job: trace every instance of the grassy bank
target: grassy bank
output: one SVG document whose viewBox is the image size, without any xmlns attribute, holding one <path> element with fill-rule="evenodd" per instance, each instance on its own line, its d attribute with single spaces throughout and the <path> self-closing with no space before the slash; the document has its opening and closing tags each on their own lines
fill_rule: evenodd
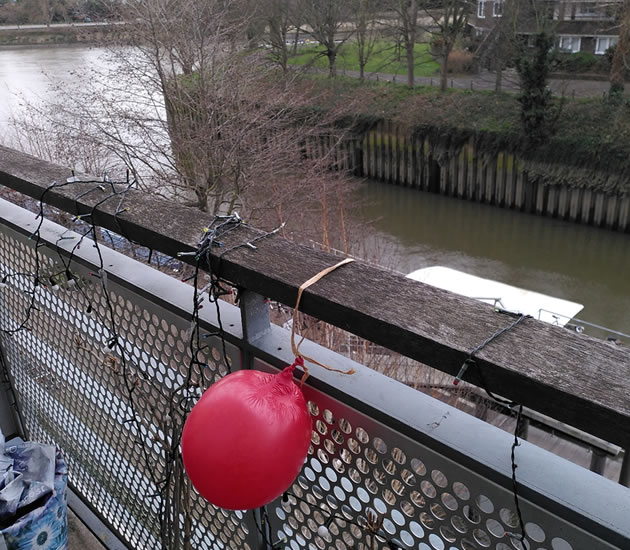
<svg viewBox="0 0 630 550">
<path fill-rule="evenodd" d="M 441 93 L 435 88 L 421 86 L 409 91 L 404 85 L 371 82 L 361 83 L 351 78 L 324 79 L 317 77 L 310 82 L 322 99 L 321 104 L 351 104 L 363 128 L 382 120 L 390 120 L 410 133 L 427 135 L 447 148 L 455 148 L 473 139 L 478 148 L 489 152 L 506 151 L 514 152 L 521 158 L 538 164 L 550 179 L 571 181 L 573 185 L 626 192 L 630 190 L 630 102 L 612 106 L 601 98 L 570 100 L 556 99 L 556 104 L 561 110 L 553 134 L 545 144 L 532 147 L 520 128 L 520 104 L 515 94 L 456 90 Z"/>
<path fill-rule="evenodd" d="M 57 27 L 53 26 L 45 28 L 34 28 L 4 29 L 0 28 L 0 46 L 56 45 L 58 44 L 97 43 L 104 41 L 112 31 L 112 28 L 103 26 L 69 26 Z"/>
<path fill-rule="evenodd" d="M 381 72 L 390 74 L 407 75 L 406 59 L 403 52 L 397 52 L 393 42 L 381 41 L 376 43 L 365 69 L 367 73 Z M 318 68 L 324 69 L 328 68 L 328 58 L 324 55 L 325 49 L 320 45 L 309 45 L 300 48 L 298 55 L 290 59 L 289 63 L 297 65 L 308 65 Z M 439 65 L 430 53 L 428 44 L 415 44 L 415 76 L 433 76 L 439 71 Z M 356 42 L 349 42 L 341 46 L 337 60 L 337 70 L 360 71 L 358 49 Z"/>
</svg>

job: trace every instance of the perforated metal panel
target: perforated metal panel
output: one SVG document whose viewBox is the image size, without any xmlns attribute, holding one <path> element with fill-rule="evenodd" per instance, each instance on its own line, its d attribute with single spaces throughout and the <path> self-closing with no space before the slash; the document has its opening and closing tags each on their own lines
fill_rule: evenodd
<svg viewBox="0 0 630 550">
<path fill-rule="evenodd" d="M 10 336 L 0 333 L 0 343 L 7 359 L 30 438 L 60 445 L 67 459 L 71 484 L 132 549 L 159 548 L 160 523 L 152 475 L 159 479 L 165 469 L 164 452 L 169 447 L 168 426 L 181 420 L 169 417 L 168 393 L 185 376 L 189 358 L 190 317 L 164 299 L 166 294 L 179 292 L 183 284 L 167 278 L 158 285 L 117 284 L 110 278 L 109 293 L 118 332 L 130 359 L 126 379 L 132 381 L 136 422 L 118 359 L 106 349 L 108 308 L 101 284 L 84 258 L 83 263 L 73 262 L 72 273 L 78 284 L 37 289 L 36 309 L 27 323 L 31 330 Z M 469 470 L 459 451 L 452 439 L 428 442 L 408 412 L 398 416 L 396 402 L 403 387 L 415 411 L 422 395 L 400 385 L 379 388 L 386 378 L 372 374 L 367 379 L 379 384 L 376 410 L 365 404 L 372 389 L 361 385 L 361 392 L 351 398 L 353 379 L 332 396 L 307 385 L 304 389 L 313 419 L 312 443 L 307 459 L 286 500 L 280 499 L 268 506 L 275 548 L 319 550 L 382 550 L 394 545 L 415 550 L 523 550 L 519 542 L 505 532 L 518 532 L 513 496 L 502 471 L 489 457 Z M 252 514 L 220 510 L 202 501 L 182 476 L 177 493 L 186 507 L 186 514 L 173 519 L 173 529 L 180 535 L 171 548 L 177 548 L 257 550 L 262 546 Z M 521 498 L 528 550 L 599 550 L 628 547 L 624 544 L 614 547 L 582 529 L 581 519 L 606 527 L 608 517 L 569 498 L 557 506 L 573 525 L 546 508 L 548 487 L 529 483 L 530 497 L 545 509 Z M 33 242 L 12 229 L 0 225 L 0 270 L 4 273 L 30 273 L 34 268 Z M 0 291 L 0 328 L 9 329 L 21 324 L 31 298 L 24 292 L 33 289 L 29 276 L 15 276 Z M 284 364 L 287 333 L 275 343 L 274 330 L 241 348 L 227 344 L 227 355 L 234 368 L 255 354 Z M 190 396 L 194 401 L 206 387 L 226 373 L 219 340 L 209 336 L 207 350 L 198 358 L 207 366 L 193 369 L 192 380 L 199 385 Z M 40 249 L 42 268 L 56 274 L 62 269 L 54 249 L 56 238 L 52 229 L 47 236 L 49 245 Z M 122 262 L 143 277 L 151 277 L 152 270 L 128 259 L 114 258 L 107 267 L 120 274 Z M 428 432 L 457 412 L 443 405 Z M 474 436 L 497 429 L 475 424 Z M 254 368 L 273 370 L 268 364 L 255 359 Z M 604 491 L 593 486 L 601 503 Z M 137 440 L 148 446 L 148 459 Z"/>
<path fill-rule="evenodd" d="M 384 550 L 395 547 L 422 550 L 523 550 L 519 538 L 505 534 L 520 532 L 512 493 L 424 446 L 377 422 L 373 419 L 317 390 L 304 386 L 313 422 L 311 445 L 305 466 L 290 490 L 288 500 L 279 499 L 270 508 L 275 537 L 285 549 L 332 550 L 362 549 L 367 550 Z M 525 548 L 535 550 L 594 550 L 613 547 L 521 499 L 526 535 Z M 375 535 L 368 525 L 368 514 L 375 518 L 381 527 Z M 270 366 L 258 361 L 257 368 L 270 371 Z"/>
<path fill-rule="evenodd" d="M 72 286 L 63 283 L 54 291 L 51 284 L 36 290 L 37 311 L 33 311 L 27 324 L 30 330 L 0 337 L 30 439 L 55 444 L 61 447 L 69 467 L 69 479 L 75 489 L 132 548 L 152 550 L 159 547 L 160 523 L 151 472 L 157 480 L 164 476 L 164 454 L 171 442 L 168 433 L 169 423 L 181 421 L 169 416 L 168 393 L 184 379 L 190 356 L 189 346 L 191 321 L 180 316 L 109 280 L 108 289 L 119 335 L 131 361 L 126 365 L 127 381 L 131 383 L 136 422 L 123 375 L 123 366 L 117 355 L 107 349 L 109 311 L 102 284 L 93 271 L 75 262 L 70 270 L 78 283 Z M 185 480 L 179 497 L 189 503 L 190 547 L 202 549 L 256 549 L 257 533 L 250 515 L 217 509 L 201 499 Z M 0 290 L 0 328 L 15 329 L 24 319 L 31 297 L 24 293 L 33 289 L 32 276 L 10 276 L 5 287 Z M 4 226 L 0 235 L 0 270 L 1 274 L 31 273 L 34 269 L 33 242 Z M 199 386 L 191 399 L 196 399 L 204 389 L 227 372 L 219 339 L 203 338 L 209 348 L 198 357 L 207 367 L 193 369 L 192 380 Z M 40 247 L 41 274 L 56 274 L 65 270 L 53 249 Z M 228 344 L 227 353 L 232 365 L 239 366 L 239 350 Z M 148 463 L 141 446 L 139 440 L 148 445 Z M 184 517 L 178 521 L 183 533 Z"/>
</svg>

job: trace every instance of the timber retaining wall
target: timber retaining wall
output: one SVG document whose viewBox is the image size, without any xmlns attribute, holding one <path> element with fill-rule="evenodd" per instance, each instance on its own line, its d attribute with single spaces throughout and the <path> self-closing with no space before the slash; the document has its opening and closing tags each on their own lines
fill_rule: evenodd
<svg viewBox="0 0 630 550">
<path fill-rule="evenodd" d="M 341 150 L 337 152 L 342 167 L 350 169 L 357 176 L 502 207 L 630 233 L 630 192 L 611 192 L 590 188 L 584 185 L 572 186 L 562 182 L 553 183 L 553 178 L 543 178 L 532 174 L 527 168 L 528 162 L 514 153 L 506 151 L 491 152 L 477 150 L 473 139 L 459 147 L 446 149 L 432 142 L 429 137 L 410 135 L 393 122 L 381 121 L 358 137 L 339 142 Z M 332 140 L 320 142 L 317 147 L 323 152 L 335 147 Z"/>
</svg>

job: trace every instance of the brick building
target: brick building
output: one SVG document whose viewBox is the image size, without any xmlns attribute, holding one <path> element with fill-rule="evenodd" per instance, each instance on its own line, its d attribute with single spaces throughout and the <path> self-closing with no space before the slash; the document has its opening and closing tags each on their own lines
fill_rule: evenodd
<svg viewBox="0 0 630 550">
<path fill-rule="evenodd" d="M 608 49 L 616 44 L 619 30 L 615 17 L 623 0 L 602 0 L 587 2 L 566 0 L 537 3 L 538 16 L 545 11 L 553 21 L 552 27 L 557 38 L 557 48 L 568 53 L 587 52 L 602 56 Z M 487 35 L 496 26 L 499 19 L 503 17 L 506 5 L 504 0 L 476 0 L 476 9 L 469 19 L 469 23 L 477 35 Z M 536 13 L 532 4 L 519 15 L 518 32 L 525 37 L 536 34 Z"/>
</svg>

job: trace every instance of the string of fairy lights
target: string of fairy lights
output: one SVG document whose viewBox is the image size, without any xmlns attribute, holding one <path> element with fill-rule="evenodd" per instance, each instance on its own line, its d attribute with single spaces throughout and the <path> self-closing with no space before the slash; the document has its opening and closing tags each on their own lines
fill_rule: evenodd
<svg viewBox="0 0 630 550">
<path fill-rule="evenodd" d="M 516 317 L 514 321 L 495 332 L 470 352 L 452 383 L 457 386 L 470 367 L 474 367 L 481 383 L 481 387 L 490 399 L 506 407 L 511 411 L 516 409 L 516 420 L 510 454 L 512 490 L 520 533 L 506 532 L 506 536 L 516 541 L 525 549 L 525 531 L 520 502 L 518 483 L 516 473 L 518 466 L 516 459 L 516 450 L 520 443 L 518 436 L 521 429 L 523 405 L 511 400 L 500 397 L 489 390 L 483 371 L 475 359 L 476 354 L 498 338 L 532 317 L 524 314 L 515 314 L 502 309 L 496 311 L 507 316 Z"/>
<path fill-rule="evenodd" d="M 95 212 L 106 203 L 114 203 L 113 216 L 116 221 L 119 235 L 133 243 L 125 233 L 118 217 L 129 210 L 124 204 L 128 193 L 137 183 L 128 174 L 122 181 L 111 180 L 105 176 L 101 179 L 81 179 L 72 174 L 65 182 L 54 182 L 44 189 L 39 199 L 37 225 L 30 238 L 34 243 L 33 270 L 29 272 L 6 271 L 0 274 L 0 288 L 10 287 L 28 297 L 23 318 L 10 326 L 0 328 L 5 335 L 12 336 L 24 331 L 32 331 L 33 320 L 43 301 L 42 292 L 56 292 L 62 288 L 78 292 L 86 305 L 84 314 L 91 315 L 105 330 L 101 350 L 107 360 L 116 365 L 126 396 L 131 415 L 122 424 L 132 424 L 136 444 L 140 446 L 146 473 L 156 490 L 148 498 L 157 502 L 162 549 L 174 548 L 174 531 L 180 528 L 180 515 L 188 509 L 181 501 L 190 494 L 181 492 L 181 484 L 175 479 L 183 473 L 180 445 L 183 425 L 201 390 L 194 376 L 194 371 L 206 369 L 209 363 L 202 358 L 210 349 L 210 338 L 217 338 L 221 346 L 221 353 L 227 372 L 231 372 L 231 363 L 227 353 L 219 301 L 233 292 L 231 285 L 217 275 L 218 269 L 212 270 L 211 254 L 219 263 L 224 255 L 241 247 L 256 249 L 255 243 L 278 232 L 279 228 L 228 248 L 224 247 L 224 237 L 245 223 L 237 214 L 214 217 L 204 230 L 196 250 L 177 254 L 192 266 L 193 273 L 182 280 L 192 285 L 193 297 L 188 346 L 189 360 L 181 380 L 164 395 L 169 409 L 163 426 L 169 430 L 164 435 L 159 469 L 154 456 L 156 441 L 147 442 L 147 431 L 139 411 L 138 393 L 141 381 L 150 379 L 144 368 L 134 360 L 119 327 L 115 307 L 110 295 L 107 272 L 101 248 L 104 235 L 94 222 Z M 87 213 L 77 213 L 73 220 L 82 228 L 78 233 L 67 230 L 60 235 L 54 245 L 57 269 L 50 271 L 49 264 L 42 259 L 40 248 L 47 244 L 42 235 L 42 229 L 46 215 L 46 199 L 50 192 L 73 186 L 81 187 L 81 192 L 74 197 L 75 202 L 90 196 L 97 196 Z M 475 368 L 483 389 L 491 399 L 516 411 L 516 424 L 511 452 L 512 486 L 520 533 L 505 533 L 525 547 L 525 531 L 519 500 L 515 455 L 522 416 L 522 405 L 495 395 L 488 389 L 481 369 L 474 356 L 491 342 L 526 320 L 528 316 L 521 315 L 508 326 L 493 334 L 469 354 L 454 382 L 458 384 L 464 377 L 469 367 Z M 401 541 L 388 537 L 377 514 L 369 512 L 355 519 L 337 515 L 330 509 L 320 508 L 326 522 L 318 528 L 318 536 L 328 537 L 330 524 L 335 520 L 355 525 L 373 540 L 377 538 L 391 549 L 406 548 Z M 87 281 L 72 271 L 76 253 L 87 238 L 97 254 L 96 269 Z M 273 541 L 268 511 L 264 507 L 253 512 L 255 523 L 266 549 L 279 549 L 286 541 Z M 201 330 L 200 311 L 206 299 L 216 309 L 217 329 L 211 332 Z M 104 301 L 104 313 L 92 304 L 92 284 L 98 284 Z M 283 502 L 306 500 L 290 492 L 283 494 Z M 63 246 L 65 240 L 74 242 L 70 248 Z M 152 249 L 147 256 L 150 264 L 153 253 Z M 214 253 L 222 247 L 221 254 Z"/>
<path fill-rule="evenodd" d="M 514 432 L 514 437 L 510 452 L 512 490 L 520 533 L 505 531 L 504 536 L 512 540 L 518 550 L 524 550 L 529 547 L 526 538 L 520 500 L 516 471 L 518 466 L 516 460 L 516 449 L 520 444 L 518 437 L 521 427 L 523 406 L 513 401 L 497 396 L 487 386 L 483 372 L 475 358 L 477 354 L 492 342 L 525 321 L 532 317 L 528 315 L 516 314 L 502 310 L 497 311 L 508 316 L 517 317 L 511 323 L 495 332 L 471 351 L 452 383 L 457 386 L 462 380 L 470 367 L 475 367 L 480 380 L 482 388 L 490 399 L 512 410 L 516 410 L 516 420 Z M 401 550 L 408 547 L 396 538 L 391 538 L 382 527 L 384 518 L 369 508 L 364 515 L 353 518 L 339 515 L 329 508 L 316 506 L 322 515 L 327 518 L 323 524 L 319 526 L 317 533 L 322 539 L 330 537 L 330 526 L 335 520 L 356 526 L 366 535 L 369 541 L 375 544 L 379 540 L 391 550 Z M 280 550 L 287 541 L 285 536 L 276 541 L 272 541 L 269 533 L 271 525 L 266 508 L 260 510 L 260 526 L 255 512 L 253 516 L 259 533 L 263 538 L 266 550 Z M 302 502 L 312 507 L 315 502 L 306 500 L 287 490 L 282 497 L 282 503 L 289 503 L 291 498 L 298 502 Z"/>
<path fill-rule="evenodd" d="M 238 214 L 214 217 L 206 227 L 195 251 L 178 253 L 178 257 L 187 259 L 193 265 L 193 274 L 182 279 L 193 287 L 193 303 L 188 345 L 189 360 L 183 377 L 163 396 L 168 406 L 166 426 L 170 429 L 163 439 L 160 476 L 157 460 L 150 455 L 156 450 L 155 441 L 146 442 L 147 434 L 136 397 L 142 380 L 150 379 L 142 367 L 135 362 L 120 331 L 110 291 L 100 241 L 110 234 L 104 230 L 100 233 L 93 217 L 101 205 L 112 202 L 119 235 L 133 243 L 125 233 L 118 217 L 129 209 L 124 206 L 127 194 L 136 184 L 129 176 L 123 181 L 78 178 L 73 174 L 64 182 L 54 182 L 44 189 L 38 201 L 37 224 L 30 238 L 34 243 L 33 272 L 8 271 L 0 274 L 0 288 L 10 287 L 28 297 L 23 317 L 12 325 L 0 329 L 7 337 L 23 332 L 31 332 L 35 313 L 41 311 L 40 304 L 46 300 L 42 292 L 56 292 L 62 289 L 78 292 L 86 305 L 83 313 L 92 316 L 105 330 L 100 350 L 122 380 L 130 411 L 130 416 L 121 423 L 132 427 L 136 444 L 141 448 L 146 472 L 156 490 L 145 496 L 156 503 L 160 525 L 160 541 L 163 548 L 175 548 L 173 533 L 179 528 L 180 513 L 188 508 L 181 500 L 189 497 L 173 479 L 183 472 L 180 448 L 181 433 L 187 416 L 200 393 L 199 382 L 192 381 L 194 370 L 208 368 L 208 363 L 202 359 L 209 350 L 212 337 L 219 337 L 222 359 L 228 374 L 232 370 L 226 347 L 219 303 L 222 297 L 233 293 L 228 281 L 221 280 L 213 271 L 210 256 L 214 247 L 221 248 L 226 235 L 244 223 Z M 54 244 L 56 255 L 54 271 L 50 271 L 39 250 L 46 244 L 41 233 L 46 216 L 46 200 L 50 192 L 73 186 L 81 187 L 81 192 L 72 198 L 76 202 L 91 195 L 97 196 L 87 213 L 78 213 L 72 218 L 79 232 L 67 229 L 60 234 Z M 90 280 L 84 280 L 73 271 L 75 256 L 88 237 L 95 251 L 97 269 L 90 273 Z M 206 300 L 216 307 L 217 330 L 203 332 L 200 325 L 200 311 Z M 282 227 L 261 233 L 245 242 L 222 250 L 218 257 L 219 262 L 228 253 L 242 247 L 256 249 L 255 243 L 278 232 Z M 98 284 L 105 304 L 103 314 L 92 302 L 94 280 Z M 76 345 L 95 356 L 99 355 L 81 339 Z M 63 247 L 64 241 L 72 241 L 71 246 Z M 149 264 L 154 252 L 150 250 L 148 256 Z"/>
<path fill-rule="evenodd" d="M 15 290 L 29 296 L 24 317 L 14 327 L 1 327 L 2 332 L 11 337 L 23 331 L 31 332 L 34 313 L 40 311 L 39 302 L 45 300 L 41 293 L 46 290 L 56 294 L 61 288 L 79 293 L 87 305 L 83 314 L 91 316 L 105 332 L 102 348 L 103 356 L 85 343 L 79 335 L 75 336 L 75 345 L 113 367 L 120 376 L 131 414 L 122 424 L 133 424 L 133 430 L 137 436 L 136 441 L 141 449 L 146 471 L 153 483 L 157 483 L 149 450 L 140 436 L 143 432 L 143 426 L 136 408 L 135 392 L 139 384 L 138 373 L 142 375 L 142 370 L 136 365 L 132 372 L 131 362 L 118 331 L 114 307 L 110 296 L 107 276 L 99 242 L 99 233 L 93 221 L 94 214 L 100 206 L 115 199 L 117 203 L 115 217 L 125 211 L 123 206 L 127 192 L 136 184 L 128 175 L 124 181 L 112 181 L 105 176 L 98 180 L 77 178 L 74 174 L 64 182 L 53 181 L 41 194 L 36 219 L 38 223 L 30 238 L 34 242 L 33 269 L 32 273 L 3 273 L 1 282 L 7 287 L 14 280 L 21 279 L 16 286 Z M 67 229 L 59 236 L 54 246 L 56 254 L 55 266 L 62 266 L 53 272 L 42 269 L 45 263 L 39 249 L 46 244 L 42 235 L 42 229 L 46 216 L 46 198 L 52 191 L 73 186 L 88 187 L 75 197 L 75 201 L 94 193 L 100 194 L 89 212 L 75 215 L 73 222 L 85 226 L 77 237 Z M 84 280 L 73 272 L 72 266 L 77 251 L 89 236 L 97 255 L 97 270 L 91 274 L 91 280 Z M 105 314 L 92 305 L 91 288 L 93 281 L 99 281 L 105 302 Z M 69 251 L 62 250 L 62 243 L 65 239 L 75 241 Z"/>
</svg>

